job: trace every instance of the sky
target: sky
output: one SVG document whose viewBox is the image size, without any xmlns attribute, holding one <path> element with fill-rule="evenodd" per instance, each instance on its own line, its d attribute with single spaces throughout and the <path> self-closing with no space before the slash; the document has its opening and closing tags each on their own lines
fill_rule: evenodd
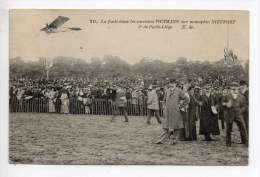
<svg viewBox="0 0 260 177">
<path fill-rule="evenodd" d="M 141 58 L 148 57 L 154 59 L 160 59 L 166 62 L 170 62 L 175 60 L 180 57 L 185 57 L 190 60 L 215 61 L 223 58 L 224 53 L 223 51 L 227 44 L 227 38 L 229 38 L 229 46 L 241 61 L 249 59 L 249 13 L 246 11 L 219 11 L 163 10 L 62 10 L 40 10 L 20 9 L 18 10 L 10 10 L 9 16 L 9 50 L 10 58 L 20 57 L 24 60 L 36 60 L 40 57 L 54 58 L 58 56 L 81 58 L 89 61 L 93 57 L 102 57 L 105 55 L 113 55 L 121 58 L 131 64 L 138 62 Z M 154 20 L 159 19 L 192 20 L 235 20 L 235 24 L 212 24 L 194 25 L 194 29 L 182 29 L 182 24 L 173 24 L 171 29 L 143 29 L 138 28 L 138 24 L 91 24 L 90 21 L 94 19 L 98 21 L 102 20 Z M 51 23 L 59 15 L 71 18 L 68 22 L 64 24 L 64 27 L 81 27 L 82 31 L 76 31 L 47 34 L 39 29 L 44 27 L 46 23 Z"/>
</svg>

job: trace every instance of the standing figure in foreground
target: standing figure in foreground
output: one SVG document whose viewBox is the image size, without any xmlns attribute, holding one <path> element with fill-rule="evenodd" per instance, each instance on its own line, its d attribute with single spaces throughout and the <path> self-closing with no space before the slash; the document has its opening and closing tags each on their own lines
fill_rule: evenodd
<svg viewBox="0 0 260 177">
<path fill-rule="evenodd" d="M 214 96 L 210 91 L 210 86 L 205 86 L 205 89 L 203 94 L 201 98 L 200 106 L 201 106 L 200 125 L 200 134 L 204 135 L 205 139 L 205 141 L 212 141 L 211 135 L 219 135 L 220 133 L 219 127 L 218 123 L 217 110 L 215 102 Z"/>
<path fill-rule="evenodd" d="M 198 118 L 197 119 L 197 114 L 196 114 L 198 102 L 197 98 L 195 96 L 194 91 L 194 87 L 192 86 L 191 88 L 190 86 L 188 90 L 190 99 L 188 110 L 188 117 L 189 133 L 189 137 L 188 135 L 187 140 L 194 141 L 198 140 L 197 139 L 196 122 Z"/>
<path fill-rule="evenodd" d="M 185 100 L 185 102 L 188 102 L 188 98 L 183 92 L 180 88 L 176 87 L 176 81 L 172 79 L 169 85 L 169 89 L 166 90 L 165 97 L 165 105 L 164 111 L 165 121 L 163 125 L 163 129 L 164 131 L 160 138 L 156 143 L 159 144 L 163 143 L 166 139 L 169 139 L 171 145 L 175 144 L 177 136 L 180 134 L 180 130 L 184 128 L 183 123 L 183 119 L 180 110 L 180 106 L 181 100 Z"/>
<path fill-rule="evenodd" d="M 244 112 L 243 115 L 247 131 L 247 135 L 249 132 L 249 91 L 247 83 L 244 81 L 240 81 L 240 89 L 241 93 L 245 98 L 246 103 L 246 107 Z"/>
<path fill-rule="evenodd" d="M 229 148 L 231 145 L 231 137 L 233 122 L 235 122 L 239 128 L 241 140 L 241 144 L 243 144 L 248 147 L 248 135 L 246 129 L 246 127 L 243 116 L 246 109 L 246 102 L 245 98 L 239 91 L 239 87 L 238 83 L 233 82 L 235 83 L 231 83 L 231 94 L 226 95 L 225 94 L 223 99 L 223 103 L 222 103 L 225 108 L 224 118 L 225 118 L 227 130 L 226 131 L 226 144 Z"/>
<path fill-rule="evenodd" d="M 219 108 L 218 115 L 221 122 L 221 128 L 224 129 L 225 129 L 224 116 L 224 109 L 222 104 L 223 100 L 222 102 L 224 92 L 228 91 L 227 90 L 226 88 L 222 89 L 224 88 L 220 88 L 218 91 L 218 96 Z"/>
<path fill-rule="evenodd" d="M 127 108 L 127 101 L 125 93 L 123 89 L 119 86 L 116 88 L 115 97 L 115 107 L 113 109 L 113 117 L 112 115 L 111 121 L 113 121 L 117 115 L 120 115 L 118 114 L 123 113 L 125 119 L 124 122 L 128 122 L 129 120 L 128 121 Z"/>
<path fill-rule="evenodd" d="M 158 123 L 161 124 L 161 121 L 159 115 L 159 105 L 158 96 L 156 92 L 156 87 L 154 86 L 150 86 L 149 89 L 148 93 L 147 97 L 148 95 L 147 105 L 148 111 L 147 124 L 151 124 L 151 117 L 153 113 L 156 118 Z"/>
<path fill-rule="evenodd" d="M 183 119 L 184 129 L 181 130 L 180 139 L 180 140 L 184 141 L 185 140 L 189 140 L 190 134 L 191 132 L 188 113 L 190 98 L 188 91 L 188 87 L 189 87 L 187 83 L 186 84 L 182 84 L 181 87 L 180 87 L 183 93 L 184 95 L 185 93 L 185 98 L 188 98 L 186 99 L 181 99 L 180 102 L 179 106 L 180 108 L 181 114 Z"/>
</svg>

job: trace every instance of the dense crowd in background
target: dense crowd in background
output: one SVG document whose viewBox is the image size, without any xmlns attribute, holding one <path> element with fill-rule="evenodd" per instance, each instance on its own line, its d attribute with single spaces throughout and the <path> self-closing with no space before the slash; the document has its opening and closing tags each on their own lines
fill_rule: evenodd
<svg viewBox="0 0 260 177">
<path fill-rule="evenodd" d="M 147 124 L 150 124 L 151 116 L 155 116 L 158 123 L 162 123 L 160 116 L 166 117 L 173 113 L 176 119 L 176 112 L 166 112 L 167 107 L 171 109 L 177 107 L 180 112 L 183 131 L 183 138 L 189 140 L 197 140 L 196 121 L 200 120 L 200 134 L 204 135 L 206 141 L 212 141 L 211 135 L 219 135 L 220 133 L 218 120 L 221 120 L 221 128 L 225 128 L 225 122 L 226 120 L 227 138 L 227 146 L 231 145 L 232 122 L 236 122 L 241 133 L 241 142 L 247 145 L 248 121 L 248 86 L 245 81 L 235 82 L 235 81 L 221 85 L 214 82 L 209 83 L 198 80 L 178 80 L 167 78 L 164 80 L 146 80 L 140 77 L 137 79 L 115 78 L 110 80 L 104 79 L 95 79 L 91 80 L 87 79 L 81 79 L 77 80 L 71 79 L 61 79 L 51 80 L 41 79 L 37 80 L 29 79 L 10 80 L 10 106 L 12 111 L 14 104 L 21 104 L 25 105 L 33 100 L 37 103 L 44 100 L 46 108 L 45 112 L 56 113 L 73 114 L 77 113 L 76 109 L 82 109 L 85 114 L 92 113 L 93 109 L 92 105 L 95 100 L 106 100 L 104 107 L 111 110 L 110 114 L 114 117 L 121 112 L 125 117 L 125 121 L 128 122 L 128 117 L 127 109 L 129 105 L 133 105 L 137 106 L 135 111 L 136 115 L 144 115 L 144 109 L 147 110 Z M 167 106 L 167 100 L 174 82 L 174 89 L 183 94 L 182 98 L 178 95 L 177 101 L 176 101 Z M 175 127 L 179 123 L 169 121 L 165 129 L 168 133 L 164 133 L 161 138 L 157 143 L 162 143 L 166 136 L 170 139 L 171 133 L 169 134 L 169 125 L 174 124 Z M 35 112 L 43 112 L 38 109 Z M 160 110 L 164 114 L 159 114 Z M 141 110 L 139 106 L 142 106 Z"/>
<path fill-rule="evenodd" d="M 166 139 L 170 140 L 173 145 L 177 134 L 182 134 L 180 139 L 191 140 L 197 140 L 196 123 L 199 119 L 199 134 L 205 135 L 205 141 L 212 141 L 211 135 L 219 135 L 219 119 L 221 127 L 226 129 L 227 139 L 227 145 L 231 147 L 231 135 L 233 122 L 237 123 L 241 136 L 241 143 L 247 144 L 248 138 L 248 70 L 249 62 L 247 60 L 244 66 L 239 60 L 234 61 L 225 59 L 213 62 L 190 61 L 182 57 L 175 61 L 167 63 L 157 59 L 143 58 L 138 63 L 131 65 L 118 57 L 114 56 L 105 56 L 102 58 L 92 58 L 89 63 L 82 59 L 77 59 L 62 57 L 54 58 L 51 63 L 47 63 L 46 58 L 41 58 L 35 62 L 25 62 L 20 58 L 15 58 L 10 60 L 10 102 L 9 100 L 10 112 L 42 112 L 66 114 L 84 114 L 113 115 L 111 122 L 119 114 L 124 116 L 125 122 L 129 122 L 128 115 L 139 116 L 147 116 L 147 124 L 151 124 L 151 117 L 155 116 L 158 123 L 162 123 L 164 132 L 161 137 L 156 143 L 161 144 Z M 176 133 L 180 128 L 182 133 Z"/>
<path fill-rule="evenodd" d="M 124 89 L 126 100 L 132 105 L 146 105 L 148 92 L 151 85 L 156 86 L 159 101 L 163 101 L 165 91 L 165 87 L 169 82 L 169 78 L 158 80 L 151 77 L 142 77 L 137 75 L 131 78 L 123 77 L 117 77 L 104 79 L 98 78 L 87 79 L 83 78 L 77 79 L 72 78 L 52 79 L 47 80 L 45 79 L 27 79 L 23 78 L 10 80 L 10 91 L 9 93 L 11 102 L 27 102 L 33 100 L 46 100 L 49 104 L 45 112 L 68 113 L 76 113 L 75 108 L 79 105 L 84 108 L 84 113 L 90 113 L 93 100 L 104 100 L 111 101 L 115 100 L 117 87 Z M 222 92 L 226 84 L 225 82 L 221 82 L 217 80 L 213 82 L 197 80 L 179 79 L 179 84 L 182 88 L 185 84 L 190 86 L 203 87 L 205 85 L 210 85 L 213 91 L 218 93 Z"/>
</svg>

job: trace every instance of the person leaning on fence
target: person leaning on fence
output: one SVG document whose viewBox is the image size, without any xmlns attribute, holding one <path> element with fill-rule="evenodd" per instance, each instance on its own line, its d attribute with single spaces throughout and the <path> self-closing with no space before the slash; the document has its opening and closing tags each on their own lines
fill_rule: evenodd
<svg viewBox="0 0 260 177">
<path fill-rule="evenodd" d="M 115 104 L 116 96 L 116 86 L 114 85 L 110 85 L 111 86 L 108 86 L 107 90 L 106 88 L 107 102 L 108 112 L 112 114 L 113 116 L 113 114 L 116 110 L 116 102 Z"/>
<path fill-rule="evenodd" d="M 79 112 L 77 106 L 78 108 L 77 104 L 78 100 L 78 96 L 76 90 L 72 91 L 72 89 L 69 94 L 69 110 L 71 114 L 75 114 Z"/>
<path fill-rule="evenodd" d="M 144 110 L 145 104 L 143 103 L 147 100 L 145 100 L 145 96 L 143 92 L 142 93 L 142 88 L 139 88 L 138 91 L 138 100 L 137 113 L 139 116 L 143 116 L 144 114 Z"/>
<path fill-rule="evenodd" d="M 176 143 L 177 137 L 178 136 L 180 136 L 180 130 L 184 128 L 183 123 L 183 119 L 180 110 L 180 104 L 181 100 L 185 100 L 185 102 L 188 102 L 188 99 L 184 93 L 177 85 L 176 81 L 172 78 L 170 81 L 169 87 L 166 91 L 165 95 L 164 112 L 165 120 L 163 124 L 163 133 L 160 137 L 158 141 L 154 142 L 157 144 L 161 144 L 165 142 L 168 138 L 170 144 L 172 145 Z"/>
<path fill-rule="evenodd" d="M 46 95 L 48 99 L 48 112 L 50 113 L 54 113 L 55 111 L 55 106 L 54 101 L 55 93 L 54 88 L 51 88 L 47 90 Z"/>
<path fill-rule="evenodd" d="M 158 123 L 161 124 L 161 122 L 159 114 L 159 105 L 158 96 L 156 92 L 156 86 L 151 86 L 147 89 L 149 90 L 148 93 L 147 105 L 148 111 L 147 124 L 151 124 L 151 117 L 153 114 L 156 118 Z"/>
<path fill-rule="evenodd" d="M 84 99 L 85 98 L 84 93 L 82 87 L 80 90 L 79 88 L 79 92 L 77 98 L 77 103 L 79 103 L 74 106 L 76 106 L 79 113 L 81 114 L 85 113 L 85 110 Z"/>
<path fill-rule="evenodd" d="M 54 101 L 56 113 L 60 113 L 61 111 L 61 104 L 62 106 L 61 97 L 61 93 L 59 89 L 57 88 L 56 88 Z"/>
<path fill-rule="evenodd" d="M 137 107 L 138 109 L 138 87 L 135 87 L 132 92 L 131 99 L 132 97 L 131 102 L 131 106 L 133 107 L 132 112 L 133 110 L 133 115 L 138 115 L 137 109 L 138 111 Z"/>
<path fill-rule="evenodd" d="M 235 122 L 236 123 L 238 127 L 240 132 L 241 144 L 243 144 L 248 147 L 248 135 L 246 130 L 246 126 L 244 120 L 243 114 L 246 108 L 246 102 L 245 98 L 239 91 L 239 87 L 238 83 L 234 82 L 230 83 L 231 93 L 224 96 L 223 100 L 224 112 L 224 118 L 226 122 L 226 144 L 229 148 L 231 145 L 231 137 L 233 122 Z"/>
<path fill-rule="evenodd" d="M 128 122 L 129 120 L 128 121 L 127 108 L 127 101 L 124 90 L 119 86 L 117 86 L 116 89 L 115 96 L 115 100 L 113 101 L 115 105 L 115 108 L 113 110 L 113 117 L 112 115 L 111 121 L 113 121 L 117 115 L 120 115 L 118 114 L 123 113 L 125 119 L 124 122 Z"/>
<path fill-rule="evenodd" d="M 90 89 L 88 88 L 86 89 L 84 89 L 83 99 L 84 111 L 85 114 L 90 114 L 91 110 L 90 109 L 92 102 L 92 100 L 90 96 Z"/>
<path fill-rule="evenodd" d="M 61 98 L 60 96 L 61 102 L 61 108 L 60 113 L 68 114 L 69 112 L 69 98 L 68 93 L 66 89 L 63 89 L 61 93 Z"/>
</svg>

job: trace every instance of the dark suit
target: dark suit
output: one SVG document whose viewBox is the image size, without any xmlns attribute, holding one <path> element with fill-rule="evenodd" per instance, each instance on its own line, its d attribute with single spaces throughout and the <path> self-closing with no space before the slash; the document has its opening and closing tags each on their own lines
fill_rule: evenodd
<svg viewBox="0 0 260 177">
<path fill-rule="evenodd" d="M 246 103 L 246 107 L 243 116 L 244 114 L 244 119 L 247 131 L 248 134 L 249 132 L 249 92 L 250 91 L 246 90 L 243 95 L 244 95 Z"/>
<path fill-rule="evenodd" d="M 200 99 L 201 103 L 202 101 L 202 106 L 199 108 L 201 109 L 200 116 L 200 134 L 204 135 L 205 136 L 205 140 L 211 140 L 210 135 L 219 135 L 220 133 L 218 122 L 218 118 L 216 114 L 213 114 L 212 109 L 211 111 L 211 106 L 215 106 L 215 104 L 216 104 L 214 95 L 210 95 L 208 98 L 206 95 L 202 95 Z"/>
<path fill-rule="evenodd" d="M 224 118 L 226 122 L 227 126 L 226 135 L 226 144 L 227 146 L 231 146 L 231 135 L 233 123 L 234 122 L 236 123 L 239 129 L 241 138 L 241 142 L 244 144 L 247 144 L 248 142 L 248 138 L 247 134 L 246 127 L 244 120 L 243 114 L 246 108 L 246 102 L 245 98 L 242 94 L 238 94 L 236 99 L 232 95 L 228 95 L 223 97 L 224 109 Z M 230 106 L 227 106 L 227 104 L 230 104 Z"/>
</svg>

